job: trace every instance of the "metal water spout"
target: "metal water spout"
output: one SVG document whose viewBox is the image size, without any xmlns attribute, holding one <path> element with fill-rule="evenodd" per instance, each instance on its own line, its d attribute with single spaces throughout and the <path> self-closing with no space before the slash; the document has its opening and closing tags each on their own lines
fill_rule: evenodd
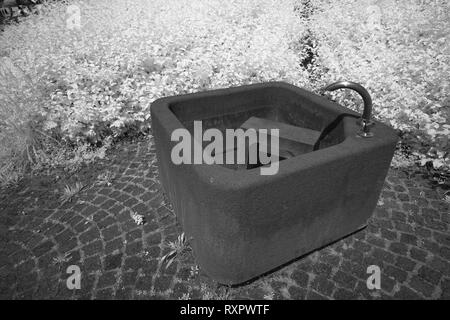
<svg viewBox="0 0 450 320">
<path fill-rule="evenodd" d="M 358 121 L 358 123 L 361 127 L 361 130 L 358 135 L 365 138 L 373 137 L 373 132 L 371 132 L 371 128 L 375 123 L 371 119 L 373 106 L 371 97 L 367 90 L 364 87 L 357 83 L 348 81 L 338 81 L 327 86 L 321 90 L 323 93 L 327 91 L 334 91 L 340 89 L 351 89 L 357 92 L 362 97 L 364 104 L 364 108 L 363 113 L 361 117 Z"/>
</svg>

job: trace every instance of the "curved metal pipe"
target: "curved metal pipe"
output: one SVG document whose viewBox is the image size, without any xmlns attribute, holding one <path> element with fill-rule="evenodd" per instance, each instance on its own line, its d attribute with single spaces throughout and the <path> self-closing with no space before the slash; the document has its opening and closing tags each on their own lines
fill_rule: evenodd
<svg viewBox="0 0 450 320">
<path fill-rule="evenodd" d="M 360 123 L 362 127 L 362 132 L 361 130 L 360 136 L 367 137 L 371 137 L 374 135 L 370 131 L 370 127 L 374 125 L 374 123 L 371 119 L 373 106 L 371 97 L 367 90 L 364 87 L 357 83 L 348 81 L 338 81 L 327 86 L 320 91 L 324 92 L 329 91 L 334 91 L 340 89 L 351 89 L 355 91 L 362 97 L 364 104 L 364 108 Z"/>
</svg>

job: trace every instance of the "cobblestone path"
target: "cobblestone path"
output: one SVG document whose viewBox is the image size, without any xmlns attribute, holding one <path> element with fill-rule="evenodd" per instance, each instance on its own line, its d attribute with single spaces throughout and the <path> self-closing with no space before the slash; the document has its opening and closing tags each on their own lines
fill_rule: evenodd
<svg viewBox="0 0 450 320">
<path fill-rule="evenodd" d="M 450 299 L 450 260 L 449 203 L 443 200 L 443 192 L 431 189 L 422 176 L 395 170 L 389 172 L 378 206 L 367 228 L 334 244 L 300 259 L 279 270 L 243 286 L 230 288 L 215 284 L 196 267 L 193 254 L 188 252 L 168 266 L 160 259 L 170 250 L 166 244 L 176 240 L 181 231 L 170 205 L 163 194 L 158 179 L 156 158 L 152 144 L 147 141 L 125 143 L 120 149 L 113 151 L 91 175 L 86 187 L 69 202 L 62 203 L 53 183 L 36 186 L 32 184 L 2 191 L 0 197 L 0 298 L 9 299 L 276 299 Z M 68 290 L 66 284 L 68 265 L 78 265 L 82 273 L 80 290 Z M 381 290 L 369 290 L 366 285 L 368 265 L 378 265 L 381 270 Z M 97 175 L 108 171 L 112 173 L 110 184 L 96 182 Z M 132 218 L 133 213 L 143 215 L 145 223 L 139 226 Z"/>
</svg>

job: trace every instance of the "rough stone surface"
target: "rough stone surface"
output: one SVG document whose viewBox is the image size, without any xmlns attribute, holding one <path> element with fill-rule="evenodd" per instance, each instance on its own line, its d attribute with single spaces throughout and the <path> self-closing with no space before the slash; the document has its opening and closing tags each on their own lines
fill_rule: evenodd
<svg viewBox="0 0 450 320">
<path fill-rule="evenodd" d="M 269 82 L 224 89 L 214 90 L 179 96 L 166 97 L 153 102 L 151 108 L 152 129 L 156 145 L 161 182 L 180 218 L 186 234 L 193 238 L 192 244 L 196 251 L 196 259 L 208 275 L 218 282 L 228 285 L 239 285 L 291 261 L 300 255 L 304 255 L 355 232 L 365 226 L 377 204 L 383 181 L 387 173 L 399 136 L 392 128 L 378 121 L 372 130 L 377 139 L 361 139 L 355 133 L 362 130 L 355 119 L 359 114 L 301 88 L 282 82 Z M 202 119 L 203 127 L 216 127 L 220 129 L 252 126 L 271 128 L 282 119 L 287 119 L 299 127 L 294 131 L 284 123 L 277 125 L 280 129 L 280 156 L 303 156 L 281 162 L 279 174 L 272 176 L 265 176 L 266 167 L 251 163 L 250 158 L 247 165 L 224 165 L 228 170 L 220 166 L 175 165 L 171 160 L 176 143 L 171 140 L 170 133 L 178 127 L 196 131 L 193 119 Z M 264 118 L 264 124 L 254 122 L 259 117 Z M 311 144 L 313 139 L 317 152 L 312 152 Z M 321 138 L 317 138 L 318 132 L 311 134 L 311 130 L 320 131 Z"/>
<path fill-rule="evenodd" d="M 194 255 L 190 252 L 175 260 L 168 269 L 161 259 L 168 251 L 167 242 L 174 241 L 181 232 L 171 207 L 161 190 L 158 178 L 156 158 L 151 141 L 128 142 L 110 154 L 104 164 L 91 173 L 88 187 L 70 202 L 62 204 L 51 185 L 29 184 L 0 191 L 0 298 L 5 299 L 207 299 L 219 298 L 224 299 L 450 299 L 450 256 L 449 203 L 444 201 L 442 190 L 432 188 L 419 173 L 390 170 L 379 203 L 367 228 L 320 250 L 299 259 L 276 271 L 242 286 L 230 288 L 218 285 L 212 281 L 196 267 Z M 67 290 L 66 281 L 69 276 L 65 271 L 69 265 L 78 265 L 82 273 L 80 290 Z M 381 290 L 369 290 L 366 285 L 367 269 L 372 264 L 381 268 Z M 105 170 L 110 170 L 114 176 L 110 186 L 97 184 L 95 178 Z M 145 225 L 137 225 L 131 218 L 131 212 L 142 214 L 145 219 Z"/>
</svg>

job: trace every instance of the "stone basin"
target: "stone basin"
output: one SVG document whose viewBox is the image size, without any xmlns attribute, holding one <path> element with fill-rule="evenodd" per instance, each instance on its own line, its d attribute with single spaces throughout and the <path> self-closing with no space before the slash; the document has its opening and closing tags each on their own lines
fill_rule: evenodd
<svg viewBox="0 0 450 320">
<path fill-rule="evenodd" d="M 173 206 L 178 219 L 193 249 L 197 263 L 210 277 L 223 284 L 231 285 L 243 283 L 346 236 L 364 227 L 374 210 L 389 167 L 398 137 L 393 129 L 375 120 L 372 138 L 362 138 L 357 135 L 360 127 L 357 121 L 360 115 L 323 97 L 286 83 L 272 82 L 163 98 L 155 101 L 151 106 L 152 128 L 155 141 L 161 182 Z M 280 147 L 279 170 L 275 175 L 260 175 L 259 165 L 185 164 L 175 165 L 171 158 L 171 150 L 178 142 L 170 140 L 173 130 L 184 128 L 193 133 L 194 121 L 202 121 L 203 129 L 216 128 L 221 131 L 240 128 L 280 127 Z"/>
</svg>

